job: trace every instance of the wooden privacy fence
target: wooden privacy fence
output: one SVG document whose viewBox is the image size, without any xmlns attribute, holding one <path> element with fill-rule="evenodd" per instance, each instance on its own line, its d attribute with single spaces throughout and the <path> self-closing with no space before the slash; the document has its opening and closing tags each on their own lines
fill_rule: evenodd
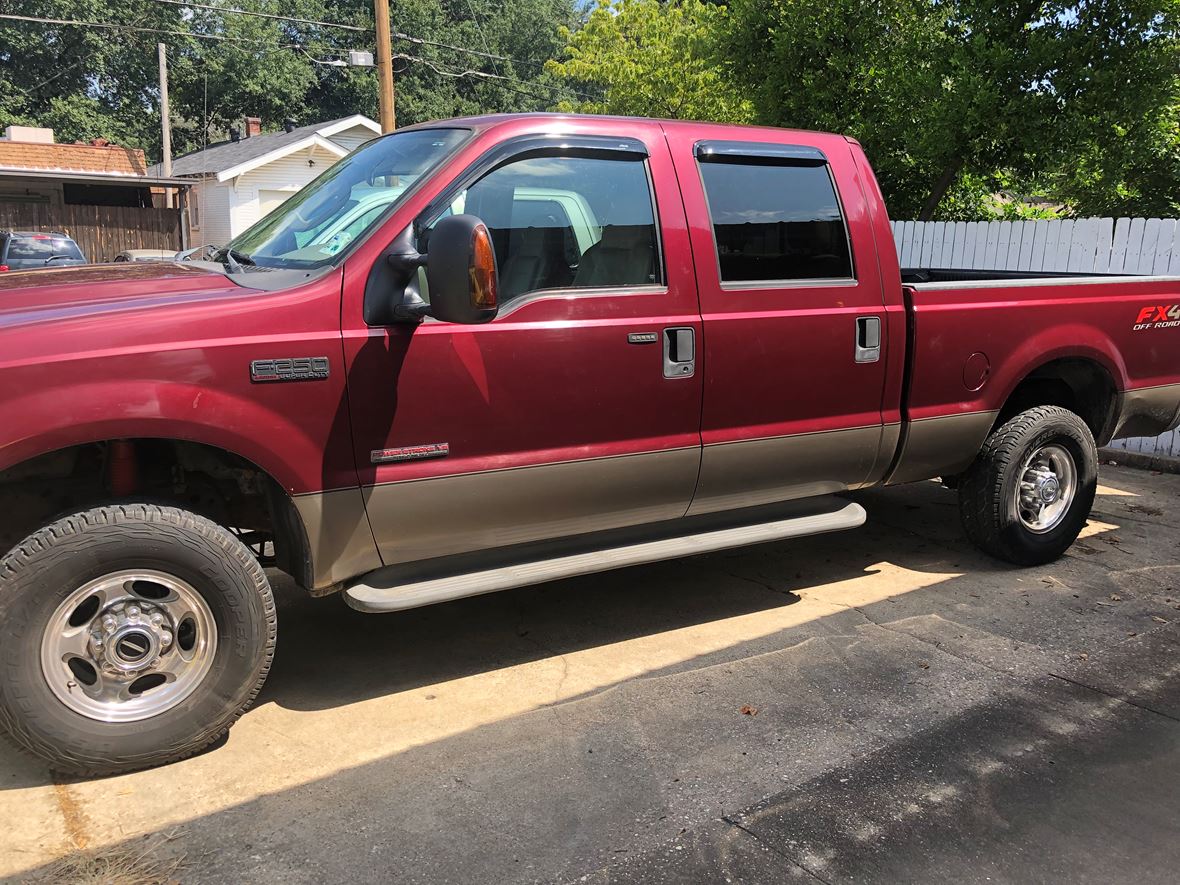
<svg viewBox="0 0 1180 885">
<path fill-rule="evenodd" d="M 1072 220 L 1007 222 L 891 222 L 900 262 L 903 267 L 945 268 L 1148 275 L 1180 275 L 1180 225 L 1176 219 L 1091 218 Z M 1180 429 L 1156 437 L 1114 441 L 1110 446 L 1142 457 L 1149 463 L 1180 463 Z"/>
<path fill-rule="evenodd" d="M 88 259 L 93 262 L 111 261 L 120 252 L 127 249 L 164 249 L 177 251 L 181 249 L 181 217 L 178 209 L 82 205 L 53 206 L 46 204 L 0 203 L 0 228 L 36 231 L 60 231 L 74 239 Z"/>
<path fill-rule="evenodd" d="M 1050 221 L 945 222 L 893 221 L 892 226 L 901 266 L 909 268 L 944 268 L 1143 275 L 1180 274 L 1180 227 L 1176 219 L 1088 218 Z"/>
</svg>

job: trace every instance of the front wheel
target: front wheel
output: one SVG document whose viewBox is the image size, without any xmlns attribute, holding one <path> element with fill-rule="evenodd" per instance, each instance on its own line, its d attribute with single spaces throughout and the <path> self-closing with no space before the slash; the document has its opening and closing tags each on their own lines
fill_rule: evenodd
<svg viewBox="0 0 1180 885">
<path fill-rule="evenodd" d="M 29 536 L 0 560 L 0 619 L 6 637 L 0 649 L 0 724 L 17 745 L 47 761 L 54 770 L 81 775 L 110 774 L 178 760 L 199 751 L 220 737 L 255 698 L 270 668 L 276 637 L 275 607 L 266 575 L 248 549 L 231 533 L 204 518 L 174 507 L 121 503 L 67 516 Z"/>
<path fill-rule="evenodd" d="M 969 538 L 987 554 L 1020 565 L 1037 565 L 1055 560 L 1076 540 L 1090 512 L 1096 492 L 1098 456 L 1096 444 L 1087 425 L 1075 413 L 1057 406 L 1040 406 L 1016 415 L 989 436 L 978 456 L 959 482 L 959 506 L 962 523 Z"/>
</svg>

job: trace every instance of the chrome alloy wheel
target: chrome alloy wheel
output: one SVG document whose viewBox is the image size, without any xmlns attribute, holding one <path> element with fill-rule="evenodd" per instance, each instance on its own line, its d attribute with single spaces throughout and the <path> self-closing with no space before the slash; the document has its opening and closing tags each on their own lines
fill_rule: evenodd
<svg viewBox="0 0 1180 885">
<path fill-rule="evenodd" d="M 1071 506 L 1077 490 L 1077 469 L 1073 457 L 1067 449 L 1059 445 L 1051 444 L 1036 450 L 1026 461 L 1016 491 L 1016 504 L 1021 522 L 1028 530 L 1040 534 L 1049 532 L 1061 523 Z"/>
<path fill-rule="evenodd" d="M 196 689 L 212 667 L 217 641 L 215 622 L 209 606 L 190 584 L 174 576 L 154 570 L 125 570 L 99 577 L 74 591 L 57 607 L 44 632 L 41 644 L 41 669 L 53 694 L 68 708 L 88 718 L 108 722 L 133 722 L 153 717 L 176 706 Z"/>
</svg>

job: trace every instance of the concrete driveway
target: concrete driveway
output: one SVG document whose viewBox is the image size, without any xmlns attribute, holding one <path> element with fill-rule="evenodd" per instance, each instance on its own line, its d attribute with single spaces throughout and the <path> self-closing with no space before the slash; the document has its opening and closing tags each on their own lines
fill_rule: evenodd
<svg viewBox="0 0 1180 885">
<path fill-rule="evenodd" d="M 309 600 L 280 584 L 279 653 L 264 695 L 219 747 L 180 764 L 119 778 L 57 783 L 45 769 L 4 746 L 0 751 L 0 874 L 18 879 L 77 876 L 52 860 L 155 862 L 182 882 L 476 882 L 969 881 L 1174 882 L 1180 865 L 1180 477 L 1104 466 L 1099 497 L 1085 536 L 1060 563 L 1026 571 L 977 555 L 959 531 L 954 495 L 933 483 L 861 495 L 870 523 L 860 530 L 582 578 L 395 615 L 361 615 L 337 599 Z"/>
</svg>

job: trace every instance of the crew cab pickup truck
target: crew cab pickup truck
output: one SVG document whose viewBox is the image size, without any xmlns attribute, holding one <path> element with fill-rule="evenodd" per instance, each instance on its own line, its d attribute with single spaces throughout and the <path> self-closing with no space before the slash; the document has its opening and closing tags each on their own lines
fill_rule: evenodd
<svg viewBox="0 0 1180 885">
<path fill-rule="evenodd" d="M 1095 497 L 1098 445 L 1118 436 L 1156 434 L 1180 423 L 1180 277 L 1083 277 L 899 268 L 884 202 L 858 142 L 834 134 L 634 119 L 524 114 L 417 125 L 367 143 L 207 260 L 10 272 L 0 282 L 0 723 L 16 743 L 67 773 L 109 773 L 183 758 L 214 742 L 253 701 L 271 665 L 278 624 L 265 568 L 278 567 L 314 595 L 337 593 L 363 612 L 387 612 L 586 572 L 859 526 L 867 515 L 847 491 L 938 478 L 958 490 L 965 534 L 986 552 L 1019 566 L 1052 561 L 1076 539 Z"/>
</svg>

